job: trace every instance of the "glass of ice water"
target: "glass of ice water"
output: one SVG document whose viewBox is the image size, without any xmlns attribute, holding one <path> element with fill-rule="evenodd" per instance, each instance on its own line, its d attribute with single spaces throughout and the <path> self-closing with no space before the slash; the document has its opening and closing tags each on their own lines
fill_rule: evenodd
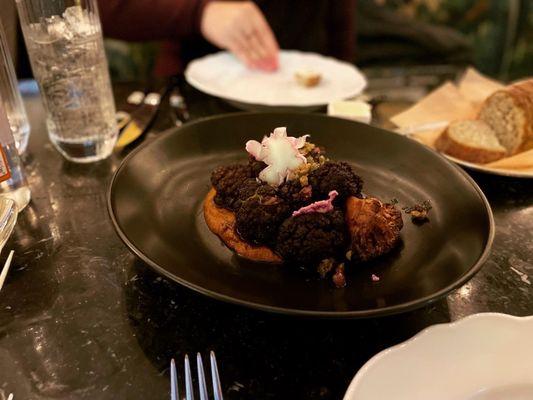
<svg viewBox="0 0 533 400">
<path fill-rule="evenodd" d="M 16 0 L 23 33 L 34 75 L 39 85 L 47 117 L 47 126 L 50 139 L 60 153 L 69 160 L 82 163 L 94 162 L 108 157 L 112 152 L 118 133 L 116 122 L 115 109 L 107 62 L 104 51 L 102 33 L 96 0 Z"/>
</svg>

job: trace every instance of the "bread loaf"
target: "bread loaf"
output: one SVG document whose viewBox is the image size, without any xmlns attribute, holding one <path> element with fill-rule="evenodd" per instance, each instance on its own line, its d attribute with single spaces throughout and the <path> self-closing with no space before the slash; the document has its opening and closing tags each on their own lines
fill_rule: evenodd
<svg viewBox="0 0 533 400">
<path fill-rule="evenodd" d="M 506 148 L 508 155 L 512 155 L 533 148 L 533 79 L 529 79 L 517 83 L 506 88 L 495 92 L 484 102 L 479 114 L 479 119 L 485 122 L 491 127 L 502 146 Z"/>
</svg>

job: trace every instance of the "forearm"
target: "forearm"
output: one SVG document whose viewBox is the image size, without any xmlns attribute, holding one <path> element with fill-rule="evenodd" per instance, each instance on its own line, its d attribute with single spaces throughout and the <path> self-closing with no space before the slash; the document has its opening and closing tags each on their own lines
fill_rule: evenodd
<svg viewBox="0 0 533 400">
<path fill-rule="evenodd" d="M 200 23 L 203 9 L 210 0 L 98 0 L 100 16 L 102 21 L 104 35 L 118 39 L 135 41 L 148 40 L 156 40 L 181 38 L 199 34 L 200 30 Z"/>
</svg>

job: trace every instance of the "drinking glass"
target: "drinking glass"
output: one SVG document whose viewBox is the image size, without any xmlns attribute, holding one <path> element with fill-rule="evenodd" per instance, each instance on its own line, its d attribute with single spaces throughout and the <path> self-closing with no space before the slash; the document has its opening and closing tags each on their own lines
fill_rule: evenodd
<svg viewBox="0 0 533 400">
<path fill-rule="evenodd" d="M 34 76 L 38 82 L 47 116 L 47 126 L 50 140 L 61 154 L 69 160 L 82 163 L 97 161 L 106 158 L 111 154 L 118 135 L 114 102 L 106 57 L 104 51 L 102 32 L 96 0 L 16 0 L 20 20 Z"/>
<path fill-rule="evenodd" d="M 28 120 L 26 112 L 18 87 L 12 59 L 9 53 L 5 32 L 1 22 L 0 23 L 0 99 L 3 100 L 3 104 L 16 145 L 19 154 L 23 154 L 27 147 L 30 130 L 30 126 Z"/>
</svg>

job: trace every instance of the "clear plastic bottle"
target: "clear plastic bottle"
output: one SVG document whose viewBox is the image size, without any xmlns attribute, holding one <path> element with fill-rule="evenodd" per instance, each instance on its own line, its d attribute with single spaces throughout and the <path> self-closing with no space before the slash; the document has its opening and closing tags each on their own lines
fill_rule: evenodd
<svg viewBox="0 0 533 400">
<path fill-rule="evenodd" d="M 30 131 L 30 127 L 26 111 L 18 87 L 14 68 L 12 60 L 9 54 L 5 33 L 1 21 L 0 24 L 0 97 L 3 102 L 8 119 L 17 147 L 19 154 L 23 154 L 27 148 Z"/>
<path fill-rule="evenodd" d="M 0 98 L 0 197 L 4 197 L 9 198 L 15 201 L 19 212 L 25 208 L 31 199 L 31 192 L 25 176 L 21 160 L 19 156 L 7 116 L 2 100 Z"/>
</svg>

